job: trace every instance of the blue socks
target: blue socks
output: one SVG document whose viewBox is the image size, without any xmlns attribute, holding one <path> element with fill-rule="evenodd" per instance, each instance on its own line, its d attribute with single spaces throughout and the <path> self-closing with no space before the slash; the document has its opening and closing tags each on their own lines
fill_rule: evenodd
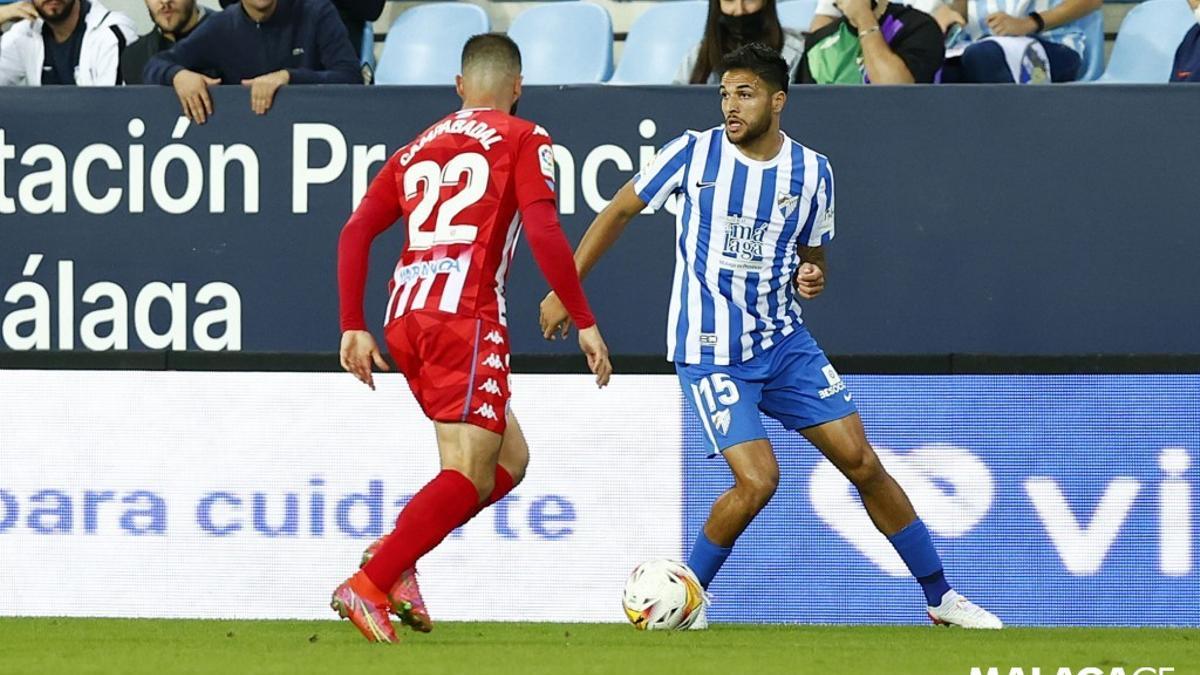
<svg viewBox="0 0 1200 675">
<path fill-rule="evenodd" d="M 732 551 L 732 547 L 720 547 L 710 541 L 701 528 L 688 560 L 688 566 L 694 571 L 703 587 L 707 589 L 709 585 L 721 567 Z"/>
<path fill-rule="evenodd" d="M 917 518 L 914 522 L 888 538 L 912 574 L 922 586 L 928 606 L 940 606 L 943 597 L 951 588 L 945 578 L 942 563 L 926 527 L 921 519 Z"/>
</svg>

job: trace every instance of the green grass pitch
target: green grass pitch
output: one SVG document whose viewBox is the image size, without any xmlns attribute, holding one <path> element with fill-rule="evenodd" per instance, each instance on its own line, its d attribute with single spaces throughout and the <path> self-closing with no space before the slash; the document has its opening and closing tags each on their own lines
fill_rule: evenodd
<svg viewBox="0 0 1200 675">
<path fill-rule="evenodd" d="M 430 635 L 405 634 L 402 645 L 370 645 L 346 622 L 1 618 L 0 623 L 0 673 L 105 673 L 136 674 L 211 673 L 430 674 L 481 675 L 505 673 L 561 675 L 615 673 L 679 674 L 873 674 L 970 675 L 973 667 L 996 667 L 1005 675 L 1016 665 L 1027 675 L 1038 665 L 1043 675 L 1056 675 L 1064 665 L 1075 675 L 1084 667 L 1098 667 L 1106 675 L 1120 666 L 1129 675 L 1138 667 L 1173 667 L 1175 675 L 1200 673 L 1200 631 L 1179 629 L 1010 629 L 995 633 L 930 627 L 719 625 L 703 633 L 641 633 L 621 624 L 481 623 L 440 623 Z"/>
</svg>

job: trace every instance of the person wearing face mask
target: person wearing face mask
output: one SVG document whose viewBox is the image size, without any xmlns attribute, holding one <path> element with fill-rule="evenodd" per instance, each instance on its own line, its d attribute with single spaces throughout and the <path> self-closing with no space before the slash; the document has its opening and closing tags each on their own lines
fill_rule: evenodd
<svg viewBox="0 0 1200 675">
<path fill-rule="evenodd" d="M 1197 23 L 1186 34 L 1176 51 L 1170 78 L 1170 82 L 1200 82 L 1200 0 L 1188 0 L 1193 10 Z"/>
<path fill-rule="evenodd" d="M 778 17 L 775 0 L 709 0 L 709 10 L 703 38 L 686 56 L 675 77 L 675 84 L 718 84 L 716 71 L 724 56 L 744 45 L 757 42 L 763 43 L 779 52 L 787 64 L 790 76 L 794 76 L 804 51 L 804 38 L 801 33 L 783 28 Z"/>
<path fill-rule="evenodd" d="M 937 81 L 944 57 L 944 40 L 942 30 L 933 18 L 917 9 L 883 0 L 837 0 L 836 6 L 844 15 L 807 35 L 807 48 L 798 70 L 796 82 L 803 84 L 898 84 L 931 83 Z"/>
</svg>

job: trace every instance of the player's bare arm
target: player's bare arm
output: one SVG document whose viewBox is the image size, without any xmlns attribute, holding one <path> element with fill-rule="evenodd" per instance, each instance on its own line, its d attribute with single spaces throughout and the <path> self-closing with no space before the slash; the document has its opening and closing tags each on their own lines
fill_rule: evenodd
<svg viewBox="0 0 1200 675">
<path fill-rule="evenodd" d="M 799 246 L 798 251 L 802 262 L 797 271 L 795 282 L 797 292 L 803 299 L 813 299 L 823 291 L 825 284 L 826 259 L 823 247 L 815 247 Z"/>
<path fill-rule="evenodd" d="M 631 180 L 621 188 L 607 207 L 599 213 L 589 227 L 576 250 L 574 257 L 577 271 L 581 280 L 587 276 L 600 258 L 617 241 L 630 221 L 646 207 L 646 203 L 639 197 Z M 544 339 L 551 340 L 568 336 L 570 320 L 566 309 L 555 293 L 551 291 L 540 305 L 540 323 Z"/>
</svg>

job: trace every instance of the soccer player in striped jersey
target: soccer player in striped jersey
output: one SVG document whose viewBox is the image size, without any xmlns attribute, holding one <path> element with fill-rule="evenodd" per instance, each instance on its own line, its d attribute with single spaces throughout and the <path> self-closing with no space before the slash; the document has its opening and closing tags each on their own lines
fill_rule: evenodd
<svg viewBox="0 0 1200 675">
<path fill-rule="evenodd" d="M 923 588 L 932 621 L 974 628 L 1000 628 L 1000 619 L 951 590 L 928 531 L 898 483 L 886 472 L 868 441 L 849 390 L 803 324 L 798 298 L 814 298 L 825 287 L 825 245 L 834 237 L 834 182 L 829 160 L 781 133 L 778 122 L 787 99 L 787 65 L 779 55 L 763 44 L 752 44 L 732 52 L 724 61 L 719 91 L 725 124 L 705 131 L 688 131 L 665 146 L 649 166 L 624 185 L 588 229 L 575 254 L 579 276 L 586 275 L 634 217 L 648 205 L 659 208 L 674 194 L 682 201 L 676 225 L 675 269 L 667 332 L 668 359 L 674 362 L 686 398 L 691 401 L 711 444 L 712 456 L 721 453 L 735 476 L 734 485 L 716 500 L 703 529 L 698 533 L 688 563 L 707 588 L 742 532 L 773 496 L 779 481 L 778 465 L 759 411 L 802 434 L 855 485 L 875 526 L 886 535 Z M 542 330 L 547 339 L 564 333 L 570 317 L 553 292 L 542 304 Z"/>
<path fill-rule="evenodd" d="M 391 533 L 367 549 L 361 570 L 334 590 L 331 606 L 372 641 L 395 642 L 397 637 L 388 615 L 390 609 L 407 625 L 424 633 L 432 628 L 415 577 L 415 562 L 484 508 L 500 500 L 520 482 L 528 462 L 527 444 L 509 407 L 509 352 L 504 285 L 522 225 L 536 261 L 579 327 L 579 343 L 600 386 L 606 385 L 611 371 L 607 348 L 593 319 L 571 259 L 571 251 L 557 218 L 551 138 L 543 128 L 511 115 L 521 91 L 521 56 L 515 43 L 505 35 L 489 34 L 472 37 L 465 45 L 457 85 L 464 107 L 433 125 L 388 159 L 340 235 L 338 258 L 343 367 L 373 389 L 372 365 L 388 369 L 363 318 L 363 294 L 372 239 L 402 218 L 407 222 L 407 241 L 389 286 L 385 331 L 389 349 L 418 403 L 435 425 L 442 471 L 407 502 Z"/>
</svg>

